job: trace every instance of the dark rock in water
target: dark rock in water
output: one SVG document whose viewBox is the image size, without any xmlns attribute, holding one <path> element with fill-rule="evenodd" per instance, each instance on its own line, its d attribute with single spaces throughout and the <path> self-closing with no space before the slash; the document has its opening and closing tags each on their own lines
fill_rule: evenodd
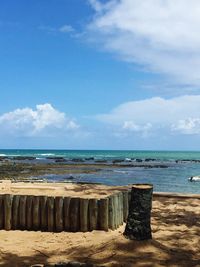
<svg viewBox="0 0 200 267">
<path fill-rule="evenodd" d="M 88 157 L 90 158 L 85 158 L 85 160 L 90 161 L 90 160 L 94 160 L 94 157 Z"/>
<path fill-rule="evenodd" d="M 141 159 L 136 159 L 136 162 L 143 162 L 143 160 Z"/>
<path fill-rule="evenodd" d="M 74 180 L 76 178 L 74 176 L 70 175 L 63 178 L 69 180 Z"/>
<path fill-rule="evenodd" d="M 76 162 L 84 162 L 84 160 L 80 158 L 74 158 L 72 159 L 71 160 L 71 161 Z"/>
<path fill-rule="evenodd" d="M 146 158 L 145 161 L 146 162 L 152 161 L 156 161 L 156 159 L 150 158 Z"/>
<path fill-rule="evenodd" d="M 13 160 L 35 160 L 36 158 L 37 157 L 25 156 L 15 156 L 17 157 L 12 157 Z"/>
<path fill-rule="evenodd" d="M 0 156 L 0 160 L 10 159 L 8 158 L 10 157 L 4 156 Z"/>
<path fill-rule="evenodd" d="M 63 158 L 64 159 L 56 159 L 55 162 L 57 163 L 61 163 L 68 162 L 68 160 Z"/>
<path fill-rule="evenodd" d="M 156 168 L 168 168 L 168 166 L 166 165 L 156 165 Z"/>
<path fill-rule="evenodd" d="M 174 162 L 179 163 L 187 163 L 185 162 L 190 163 L 200 163 L 200 160 L 192 159 L 184 159 L 180 160 L 177 160 Z"/>
<path fill-rule="evenodd" d="M 168 165 L 160 164 L 151 164 L 153 165 L 147 164 L 121 164 L 120 166 L 126 167 L 137 168 L 144 168 L 148 169 L 149 167 L 149 169 L 154 168 L 166 168 L 170 167 Z"/>
<path fill-rule="evenodd" d="M 51 157 L 46 157 L 46 159 L 53 160 L 64 160 L 66 158 L 62 157 L 53 157 L 49 156 Z"/>
<path fill-rule="evenodd" d="M 113 164 L 118 163 L 120 163 L 124 161 L 123 159 L 117 159 L 112 161 Z"/>
<path fill-rule="evenodd" d="M 95 163 L 107 163 L 107 160 L 95 160 Z"/>
</svg>

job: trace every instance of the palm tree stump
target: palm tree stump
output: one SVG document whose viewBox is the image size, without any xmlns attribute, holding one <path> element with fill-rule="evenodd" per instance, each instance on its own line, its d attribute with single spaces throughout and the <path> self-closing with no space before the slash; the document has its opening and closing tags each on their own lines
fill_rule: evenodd
<svg viewBox="0 0 200 267">
<path fill-rule="evenodd" d="M 132 186 L 131 195 L 131 199 L 129 205 L 129 212 L 125 229 L 124 234 L 125 237 L 132 240 L 145 240 L 150 239 L 152 238 L 151 229 L 151 216 L 152 200 L 153 186 L 149 184 L 137 184 Z"/>
</svg>

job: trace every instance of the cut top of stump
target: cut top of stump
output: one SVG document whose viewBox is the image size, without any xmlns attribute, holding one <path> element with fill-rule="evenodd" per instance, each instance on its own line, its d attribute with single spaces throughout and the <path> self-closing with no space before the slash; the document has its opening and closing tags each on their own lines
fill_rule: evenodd
<svg viewBox="0 0 200 267">
<path fill-rule="evenodd" d="M 151 184 L 134 184 L 133 183 L 132 188 L 138 189 L 142 189 L 140 190 L 145 189 L 152 189 L 153 187 L 153 185 Z"/>
</svg>

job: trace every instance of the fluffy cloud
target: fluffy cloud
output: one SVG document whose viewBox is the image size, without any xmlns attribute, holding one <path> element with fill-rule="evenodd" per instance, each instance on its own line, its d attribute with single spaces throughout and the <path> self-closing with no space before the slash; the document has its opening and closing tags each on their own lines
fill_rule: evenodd
<svg viewBox="0 0 200 267">
<path fill-rule="evenodd" d="M 166 134 L 170 133 L 185 134 L 200 134 L 200 110 L 199 106 L 200 100 L 200 95 L 186 96 L 183 96 L 170 99 L 166 99 L 158 97 L 154 97 L 149 99 L 144 100 L 127 102 L 120 105 L 114 109 L 108 114 L 101 114 L 96 116 L 97 119 L 112 126 L 119 131 L 119 129 L 122 131 L 126 131 L 138 133 L 143 132 L 141 133 L 153 132 L 159 134 L 162 130 L 162 133 Z"/>
<path fill-rule="evenodd" d="M 61 130 L 61 132 L 74 131 L 78 129 L 79 125 L 75 121 L 68 118 L 65 113 L 63 113 L 55 109 L 52 105 L 47 103 L 42 105 L 37 105 L 35 110 L 28 108 L 17 109 L 13 111 L 4 114 L 0 116 L 0 122 L 1 130 L 7 133 L 13 133 L 14 135 L 18 134 L 26 136 L 34 135 L 38 135 L 46 133 L 47 134 L 57 132 L 57 135 Z"/>
<path fill-rule="evenodd" d="M 90 33 L 94 40 L 98 40 L 107 50 L 117 53 L 123 59 L 141 65 L 147 69 L 154 72 L 162 73 L 172 78 L 172 80 L 182 84 L 193 86 L 200 85 L 200 78 L 199 74 L 200 66 L 200 37 L 199 33 L 200 23 L 200 2 L 197 0 L 175 0 L 177 1 L 170 0 L 166 1 L 160 0 L 114 0 L 105 2 L 96 0 L 90 0 L 89 2 L 96 12 L 93 20 L 88 27 Z"/>
</svg>

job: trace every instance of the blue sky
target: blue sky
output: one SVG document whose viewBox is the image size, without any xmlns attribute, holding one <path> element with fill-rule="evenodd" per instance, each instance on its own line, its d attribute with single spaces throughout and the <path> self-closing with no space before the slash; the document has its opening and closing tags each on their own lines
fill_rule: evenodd
<svg viewBox="0 0 200 267">
<path fill-rule="evenodd" d="M 0 122 L 1 129 L 0 142 L 0 148 L 36 148 L 93 149 L 200 149 L 200 110 L 199 106 L 200 96 L 200 40 L 199 33 L 200 21 L 198 12 L 200 5 L 197 0 L 176 2 L 170 0 L 166 3 L 160 0 L 120 0 L 105 1 L 87 0 L 34 0 L 26 1 L 2 0 L 0 4 Z"/>
</svg>

